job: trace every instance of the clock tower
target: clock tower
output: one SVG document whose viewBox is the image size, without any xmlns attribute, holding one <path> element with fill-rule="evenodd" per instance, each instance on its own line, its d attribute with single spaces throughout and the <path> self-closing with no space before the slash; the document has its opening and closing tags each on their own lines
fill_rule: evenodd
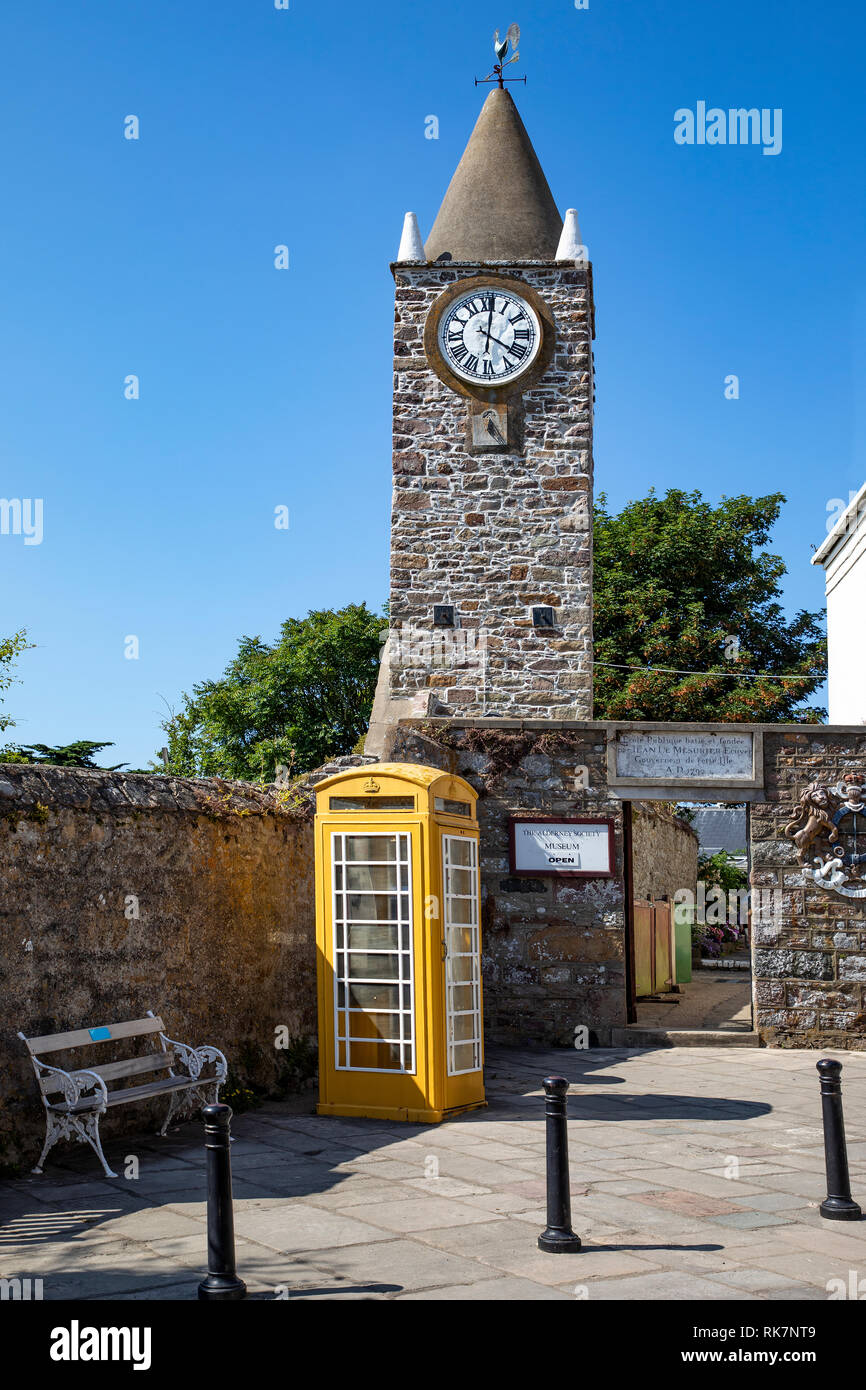
<svg viewBox="0 0 866 1390">
<path fill-rule="evenodd" d="M 389 731 L 399 719 L 441 715 L 470 718 L 585 720 L 592 718 L 592 471 L 594 314 L 591 267 L 572 210 L 563 221 L 520 115 L 499 71 L 500 85 L 490 92 L 425 246 L 414 215 L 407 214 L 398 260 L 392 266 L 396 286 L 390 626 L 366 751 L 387 757 Z"/>
</svg>

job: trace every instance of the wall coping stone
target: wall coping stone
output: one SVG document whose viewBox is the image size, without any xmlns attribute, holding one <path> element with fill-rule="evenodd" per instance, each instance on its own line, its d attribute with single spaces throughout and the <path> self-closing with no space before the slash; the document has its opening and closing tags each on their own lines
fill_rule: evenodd
<svg viewBox="0 0 866 1390">
<path fill-rule="evenodd" d="M 65 768 L 47 765 L 0 763 L 0 814 L 43 805 L 50 810 L 64 809 L 111 813 L 126 809 L 132 812 L 161 811 L 203 814 L 238 813 L 297 817 L 303 809 L 283 802 L 284 789 L 276 786 L 235 782 L 220 778 L 189 779 L 169 775 L 114 772 L 98 769 Z"/>
<path fill-rule="evenodd" d="M 423 724 L 457 728 L 484 728 L 528 731 L 557 729 L 573 731 L 590 730 L 610 731 L 618 729 L 644 731 L 700 732 L 719 728 L 718 724 L 670 721 L 567 720 L 547 719 L 537 720 L 497 718 L 470 718 L 432 716 L 424 718 L 403 718 L 398 721 L 399 725 L 416 726 Z M 866 738 L 866 725 L 751 723 L 730 721 L 730 728 L 735 731 L 792 734 L 800 735 L 807 741 L 817 735 L 858 734 Z"/>
</svg>

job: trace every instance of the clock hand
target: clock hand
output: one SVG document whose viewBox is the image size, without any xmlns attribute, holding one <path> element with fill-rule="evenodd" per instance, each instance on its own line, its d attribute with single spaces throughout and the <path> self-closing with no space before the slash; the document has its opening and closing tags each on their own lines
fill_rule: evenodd
<svg viewBox="0 0 866 1390">
<path fill-rule="evenodd" d="M 495 342 L 507 352 L 513 352 L 513 346 L 510 347 L 504 344 L 502 341 L 491 334 L 488 334 L 488 344 L 491 340 Z"/>
</svg>

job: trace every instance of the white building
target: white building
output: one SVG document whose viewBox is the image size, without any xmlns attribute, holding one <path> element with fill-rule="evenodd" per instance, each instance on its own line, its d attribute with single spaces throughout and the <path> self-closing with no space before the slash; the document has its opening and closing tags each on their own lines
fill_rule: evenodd
<svg viewBox="0 0 866 1390">
<path fill-rule="evenodd" d="M 862 639 L 866 609 L 866 484 L 865 482 L 812 558 L 812 563 L 823 565 L 826 576 L 828 652 L 829 721 L 833 724 L 866 724 L 866 646 Z"/>
</svg>

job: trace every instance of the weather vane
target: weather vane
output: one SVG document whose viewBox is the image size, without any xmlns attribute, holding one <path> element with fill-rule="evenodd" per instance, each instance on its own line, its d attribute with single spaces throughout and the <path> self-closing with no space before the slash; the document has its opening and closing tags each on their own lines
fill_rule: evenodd
<svg viewBox="0 0 866 1390">
<path fill-rule="evenodd" d="M 485 79 L 475 79 L 476 86 L 498 81 L 499 87 L 504 88 L 506 82 L 527 82 L 527 77 L 513 78 L 505 78 L 503 74 L 504 68 L 519 60 L 520 27 L 514 22 L 509 28 L 504 40 L 500 40 L 500 33 L 497 29 L 494 38 L 494 50 L 498 61 L 493 70 Z M 512 55 L 507 61 L 503 61 L 511 43 Z"/>
</svg>

